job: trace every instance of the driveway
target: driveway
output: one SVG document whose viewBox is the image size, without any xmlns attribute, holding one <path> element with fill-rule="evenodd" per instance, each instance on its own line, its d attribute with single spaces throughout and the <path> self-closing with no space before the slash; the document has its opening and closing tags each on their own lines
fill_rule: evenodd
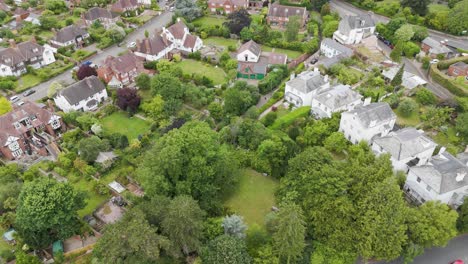
<svg viewBox="0 0 468 264">
<path fill-rule="evenodd" d="M 161 15 L 155 17 L 142 26 L 137 29 L 126 37 L 121 48 L 116 45 L 114 45 L 104 50 L 98 50 L 97 54 L 94 55 L 86 59 L 92 61 L 98 65 L 108 56 L 118 56 L 118 54 L 126 50 L 126 43 L 134 42 L 137 39 L 143 39 L 146 30 L 151 34 L 156 30 L 162 27 L 167 25 L 171 20 L 173 13 L 168 11 L 164 11 Z M 55 81 L 62 82 L 68 84 L 75 82 L 72 77 L 71 70 L 69 70 L 55 77 L 32 88 L 37 92 L 25 98 L 21 95 L 23 94 L 18 95 L 22 100 L 26 99 L 27 100 L 36 101 L 41 99 L 47 97 L 47 91 L 51 83 Z"/>
</svg>

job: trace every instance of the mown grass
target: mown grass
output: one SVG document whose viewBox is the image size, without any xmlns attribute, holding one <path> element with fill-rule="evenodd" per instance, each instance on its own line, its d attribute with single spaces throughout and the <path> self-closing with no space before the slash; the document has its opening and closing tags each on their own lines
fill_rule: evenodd
<svg viewBox="0 0 468 264">
<path fill-rule="evenodd" d="M 274 123 L 269 127 L 272 129 L 280 129 L 288 127 L 290 125 L 296 120 L 301 117 L 305 117 L 309 115 L 310 113 L 310 108 L 309 106 L 305 106 L 296 109 L 276 119 Z"/>
<path fill-rule="evenodd" d="M 143 134 L 149 130 L 150 125 L 148 122 L 137 117 L 128 117 L 126 113 L 120 112 L 116 112 L 102 119 L 101 123 L 105 131 L 112 133 L 121 133 L 127 136 L 130 141 L 138 137 L 138 135 Z"/>
<path fill-rule="evenodd" d="M 224 83 L 226 74 L 221 68 L 217 67 L 217 68 L 207 63 L 202 62 L 188 59 L 184 60 L 177 64 L 182 70 L 184 74 L 196 74 L 207 77 L 212 80 L 215 85 Z"/>
</svg>

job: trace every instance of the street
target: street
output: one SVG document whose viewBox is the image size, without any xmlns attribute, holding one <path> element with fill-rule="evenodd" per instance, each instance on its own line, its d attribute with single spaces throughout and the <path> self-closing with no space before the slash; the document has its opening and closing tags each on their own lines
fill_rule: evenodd
<svg viewBox="0 0 468 264">
<path fill-rule="evenodd" d="M 166 11 L 160 15 L 152 19 L 142 26 L 138 28 L 127 36 L 126 37 L 121 47 L 114 45 L 102 51 L 99 50 L 98 53 L 86 59 L 92 61 L 98 65 L 109 55 L 114 56 L 118 56 L 119 53 L 125 51 L 127 43 L 133 42 L 137 39 L 143 39 L 146 30 L 152 35 L 155 30 L 160 28 L 164 26 L 170 22 L 172 17 L 172 12 Z M 73 83 L 74 81 L 72 78 L 71 70 L 69 70 L 55 77 L 32 88 L 31 89 L 35 90 L 35 93 L 27 97 L 23 97 L 22 94 L 18 94 L 21 100 L 25 100 L 36 101 L 48 96 L 47 95 L 47 91 L 51 83 L 55 81 L 62 82 L 69 84 Z"/>
</svg>

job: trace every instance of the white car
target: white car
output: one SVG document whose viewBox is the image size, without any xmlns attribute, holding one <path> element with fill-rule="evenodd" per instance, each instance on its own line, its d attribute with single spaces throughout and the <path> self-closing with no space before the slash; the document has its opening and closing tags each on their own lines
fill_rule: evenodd
<svg viewBox="0 0 468 264">
<path fill-rule="evenodd" d="M 127 46 L 127 48 L 132 48 L 136 47 L 136 42 L 130 42 Z"/>
<path fill-rule="evenodd" d="M 19 97 L 15 95 L 15 96 L 10 97 L 10 101 L 14 103 L 15 102 L 19 101 L 20 98 Z"/>
<path fill-rule="evenodd" d="M 440 61 L 437 59 L 433 59 L 433 61 L 432 59 L 430 63 L 433 64 L 437 63 Z"/>
<path fill-rule="evenodd" d="M 20 101 L 16 104 L 19 106 L 21 106 L 26 103 L 24 101 Z"/>
</svg>

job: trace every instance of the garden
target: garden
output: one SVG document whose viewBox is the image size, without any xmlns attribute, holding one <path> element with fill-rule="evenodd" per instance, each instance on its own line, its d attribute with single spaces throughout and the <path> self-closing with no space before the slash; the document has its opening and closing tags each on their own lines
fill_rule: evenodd
<svg viewBox="0 0 468 264">
<path fill-rule="evenodd" d="M 184 74 L 204 76 L 212 80 L 214 85 L 224 84 L 226 80 L 226 74 L 222 68 L 216 66 L 212 66 L 212 65 L 204 62 L 188 59 L 179 62 L 179 63 L 175 64 L 180 67 Z"/>
<path fill-rule="evenodd" d="M 150 126 L 149 122 L 142 119 L 134 116 L 129 118 L 126 113 L 120 112 L 117 112 L 105 117 L 101 120 L 101 123 L 105 132 L 112 133 L 119 133 L 123 134 L 127 136 L 129 140 L 137 139 L 139 135 L 142 135 L 149 130 Z"/>
</svg>

